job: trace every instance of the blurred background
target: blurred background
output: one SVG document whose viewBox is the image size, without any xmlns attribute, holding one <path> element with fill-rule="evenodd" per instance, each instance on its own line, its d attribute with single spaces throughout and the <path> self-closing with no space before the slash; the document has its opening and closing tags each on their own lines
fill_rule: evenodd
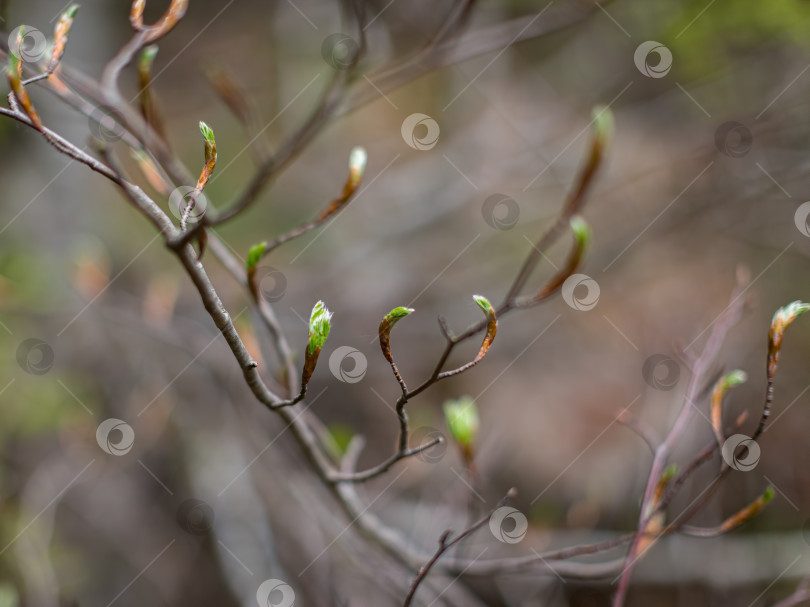
<svg viewBox="0 0 810 607">
<path fill-rule="evenodd" d="M 466 527 L 469 514 L 483 515 L 514 485 L 530 531 L 519 544 L 503 544 L 483 528 L 459 552 L 468 558 L 527 555 L 557 546 L 611 538 L 634 529 L 652 454 L 641 439 L 614 420 L 624 408 L 664 435 L 680 408 L 690 372 L 675 358 L 674 342 L 696 355 L 727 303 L 740 266 L 751 272 L 750 306 L 722 349 L 723 369 L 743 369 L 750 377 L 728 400 L 726 421 L 748 410 L 741 432 L 752 435 L 762 407 L 769 320 L 779 305 L 810 298 L 807 153 L 810 130 L 810 6 L 801 1 L 620 0 L 582 11 L 585 2 L 480 1 L 468 27 L 472 31 L 528 15 L 551 20 L 582 13 L 569 28 L 440 69 L 381 95 L 331 123 L 250 210 L 215 231 L 242 258 L 254 243 L 280 234 L 316 216 L 342 188 L 350 149 L 362 144 L 370 155 L 363 188 L 336 220 L 275 252 L 263 264 L 263 284 L 297 354 L 305 348 L 308 313 L 320 298 L 334 311 L 333 328 L 304 404 L 322 419 L 342 446 L 356 432 L 368 439 L 359 467 L 372 466 L 393 452 L 398 428 L 393 406 L 399 391 L 376 341 L 377 324 L 393 306 L 417 309 L 395 329 L 392 344 L 400 369 L 411 386 L 429 375 L 444 344 L 435 319 L 443 314 L 456 332 L 480 318 L 472 293 L 500 302 L 529 249 L 561 206 L 587 148 L 592 107 L 609 104 L 615 116 L 615 136 L 584 213 L 595 240 L 581 271 L 599 288 L 596 306 L 580 311 L 561 298 L 503 318 L 494 346 L 478 368 L 434 386 L 408 405 L 416 442 L 445 430 L 441 404 L 465 394 L 475 399 L 481 415 L 476 477 L 470 478 L 452 443 L 400 464 L 358 490 L 371 511 L 430 553 L 444 529 Z M 253 605 L 263 580 L 282 579 L 294 589 L 297 605 L 401 605 L 412 576 L 357 532 L 311 472 L 279 419 L 256 403 L 186 275 L 149 225 L 106 180 L 58 153 L 30 130 L 8 119 L 0 120 L 0 557 L 0 605 Z M 216 131 L 219 163 L 206 193 L 220 209 L 240 194 L 254 169 L 243 128 L 217 96 L 204 73 L 219 66 L 242 84 L 256 105 L 271 149 L 307 117 L 339 61 L 326 39 L 345 30 L 335 3 L 315 0 L 192 2 L 184 20 L 160 45 L 153 85 L 174 150 L 193 171 L 203 164 L 200 119 Z M 655 545 L 634 571 L 628 605 L 769 605 L 789 594 L 810 569 L 809 325 L 800 318 L 785 337 L 770 427 L 760 440 L 761 459 L 751 472 L 732 472 L 693 524 L 713 526 L 773 486 L 777 496 L 764 512 L 731 534 L 713 540 L 671 536 Z M 616 585 L 533 574 L 454 579 L 434 573 L 416 604 L 606 606 Z M 368 53 L 360 63 L 357 89 L 374 87 L 370 75 L 427 43 L 452 2 L 369 1 Z M 63 61 L 95 78 L 129 37 L 128 2 L 83 1 Z M 203 262 L 267 377 L 279 371 L 242 290 L 211 254 Z M 83 148 L 95 126 L 41 88 L 30 87 L 44 123 Z M 26 23 L 50 35 L 62 1 L 9 1 L 4 30 Z M 135 442 L 120 457 L 102 450 L 96 431 L 109 418 L 126 423 Z M 682 464 L 713 439 L 710 424 L 698 414 L 672 459 Z M 673 516 L 703 492 L 720 464 L 718 455 L 688 482 L 670 511 Z M 565 239 L 545 256 L 529 284 L 539 286 L 566 257 Z M 478 351 L 472 343 L 454 353 L 451 365 L 462 365 Z M 131 66 L 121 77 L 125 93 L 137 94 L 137 78 Z M 168 3 L 149 1 L 146 22 L 157 20 Z M 431 119 L 409 132 L 402 123 L 417 112 Z M 126 443 L 127 428 L 104 425 Z M 341 361 L 347 346 L 361 355 Z M 588 560 L 616 558 L 621 549 Z"/>
</svg>

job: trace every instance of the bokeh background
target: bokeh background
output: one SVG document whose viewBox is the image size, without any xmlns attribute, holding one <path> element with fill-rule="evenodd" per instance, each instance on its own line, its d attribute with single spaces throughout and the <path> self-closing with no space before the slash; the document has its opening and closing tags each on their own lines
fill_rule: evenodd
<svg viewBox="0 0 810 607">
<path fill-rule="evenodd" d="M 445 528 L 462 529 L 470 511 L 482 513 L 516 486 L 515 506 L 530 519 L 529 534 L 517 545 L 499 544 L 484 528 L 461 553 L 514 556 L 561 545 L 603 539 L 633 529 L 651 457 L 643 441 L 614 420 L 625 407 L 664 434 L 680 407 L 689 372 L 682 365 L 644 377 L 644 362 L 656 354 L 674 359 L 674 342 L 698 353 L 713 322 L 727 305 L 739 266 L 751 271 L 750 306 L 723 349 L 723 366 L 750 375 L 728 401 L 727 420 L 749 411 L 743 431 L 752 434 L 764 399 L 767 332 L 772 312 L 790 301 L 810 298 L 807 212 L 810 68 L 810 7 L 801 1 L 619 0 L 596 7 L 570 28 L 432 72 L 330 123 L 251 209 L 216 232 L 238 254 L 315 216 L 342 187 L 350 148 L 362 144 L 370 155 L 363 191 L 334 222 L 278 250 L 264 264 L 277 270 L 274 307 L 298 353 L 305 347 L 307 313 L 319 298 L 334 311 L 333 329 L 306 402 L 343 445 L 354 432 L 368 439 L 360 466 L 374 465 L 395 448 L 397 386 L 376 342 L 376 326 L 387 310 L 402 304 L 417 310 L 395 330 L 393 346 L 401 371 L 412 385 L 429 374 L 443 344 L 435 319 L 440 313 L 459 331 L 481 316 L 470 296 L 477 292 L 499 302 L 531 245 L 560 207 L 586 149 L 593 105 L 609 104 L 615 116 L 615 137 L 584 214 L 595 236 L 582 271 L 599 284 L 599 303 L 589 311 L 574 310 L 558 296 L 543 306 L 505 317 L 488 358 L 473 371 L 441 383 L 408 405 L 417 437 L 445 431 L 441 403 L 465 394 L 475 398 L 483 420 L 473 486 L 453 445 L 403 464 L 360 489 L 371 510 L 429 551 Z M 255 605 L 257 587 L 268 577 L 288 581 L 300 605 L 399 605 L 411 577 L 355 531 L 314 477 L 278 419 L 253 400 L 233 359 L 174 257 L 110 183 L 57 153 L 31 131 L 5 118 L 0 124 L 0 605 Z M 216 132 L 220 164 L 206 192 L 219 207 L 238 196 L 253 171 L 245 133 L 206 81 L 205 70 L 221 65 L 243 84 L 258 108 L 270 147 L 278 145 L 310 112 L 333 70 L 321 52 L 325 38 L 344 29 L 333 1 L 211 2 L 192 0 L 186 18 L 160 45 L 154 85 L 174 149 L 191 168 L 203 163 L 197 122 L 204 119 Z M 808 424 L 810 327 L 800 318 L 786 336 L 771 425 L 761 439 L 761 460 L 752 472 L 733 472 L 694 524 L 713 526 L 773 485 L 777 496 L 763 513 L 729 536 L 705 540 L 675 536 L 662 540 L 635 569 L 630 605 L 767 605 L 788 594 L 810 570 L 810 493 Z M 437 605 L 606 605 L 615 586 L 532 575 L 455 580 L 437 574 L 424 593 Z M 359 71 L 366 75 L 426 43 L 451 2 L 369 2 L 368 52 Z M 129 36 L 128 1 L 84 0 L 64 60 L 94 77 Z M 211 255 L 205 263 L 251 349 L 271 376 L 276 366 L 241 289 Z M 473 30 L 545 10 L 540 20 L 582 7 L 559 2 L 480 1 L 469 27 Z M 45 123 L 83 147 L 92 131 L 88 121 L 43 90 L 31 91 Z M 50 33 L 62 1 L 10 1 L 4 30 L 25 23 Z M 122 457 L 108 455 L 96 444 L 96 428 L 107 418 L 125 420 L 135 432 L 133 449 Z M 407 146 L 400 131 L 404 119 L 417 111 L 433 118 L 441 128 L 437 145 L 423 152 Z M 356 383 L 341 382 L 329 371 L 328 356 L 342 345 L 361 351 L 368 366 Z M 712 438 L 710 424 L 698 415 L 673 458 L 682 463 Z M 717 461 L 687 482 L 673 515 L 705 489 Z M 531 283 L 538 286 L 565 257 L 565 242 L 547 252 Z M 661 75 L 667 52 L 637 66 L 636 48 L 654 40 L 671 53 L 671 70 Z M 149 1 L 146 21 L 157 19 L 168 3 Z M 134 97 L 137 80 L 130 68 L 121 80 Z M 471 343 L 452 361 L 461 365 L 476 351 Z"/>
</svg>

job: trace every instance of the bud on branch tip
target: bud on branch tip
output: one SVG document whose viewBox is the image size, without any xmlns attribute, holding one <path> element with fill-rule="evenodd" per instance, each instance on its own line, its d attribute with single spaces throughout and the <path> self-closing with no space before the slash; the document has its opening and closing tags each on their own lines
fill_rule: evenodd
<svg viewBox="0 0 810 607">
<path fill-rule="evenodd" d="M 473 295 L 473 299 L 484 312 L 487 318 L 494 317 L 494 311 L 491 304 L 486 297 L 479 295 Z"/>
<path fill-rule="evenodd" d="M 305 358 L 301 378 L 301 389 L 298 396 L 284 404 L 294 404 L 300 401 L 305 396 L 308 383 L 314 373 L 321 350 L 327 339 L 331 327 L 330 322 L 332 314 L 325 306 L 322 301 L 318 301 L 313 308 L 311 314 L 309 324 L 309 333 L 308 344 L 305 353 Z"/>
<path fill-rule="evenodd" d="M 461 447 L 466 457 L 471 457 L 480 425 L 480 421 L 475 401 L 467 396 L 460 399 L 444 403 L 443 408 L 447 425 L 452 437 Z"/>
<path fill-rule="evenodd" d="M 356 147 L 351 150 L 349 158 L 349 179 L 348 183 L 352 184 L 353 188 L 356 188 L 359 184 L 363 176 L 367 162 L 367 151 L 362 147 Z"/>
<path fill-rule="evenodd" d="M 391 310 L 385 317 L 384 320 L 388 322 L 390 326 L 394 326 L 398 321 L 414 312 L 414 308 L 401 307 L 401 306 Z"/>
<path fill-rule="evenodd" d="M 798 300 L 778 309 L 773 316 L 769 330 L 767 365 L 767 376 L 768 384 L 765 402 L 759 425 L 753 437 L 755 439 L 763 432 L 769 416 L 773 398 L 773 388 L 775 375 L 781 349 L 784 333 L 788 326 L 799 316 L 810 310 L 810 304 Z"/>
<path fill-rule="evenodd" d="M 489 349 L 497 333 L 498 322 L 495 310 L 487 298 L 480 295 L 473 295 L 473 299 L 482 310 L 486 316 L 488 321 L 486 333 L 478 353 L 474 361 L 476 363 L 481 360 Z"/>
<path fill-rule="evenodd" d="M 64 11 L 60 17 L 55 28 L 53 49 L 47 70 L 50 73 L 56 68 L 64 52 L 67 42 L 67 38 L 74 19 L 79 9 L 79 5 L 73 4 Z"/>
<path fill-rule="evenodd" d="M 785 330 L 796 318 L 810 309 L 810 304 L 799 301 L 795 301 L 787 305 L 778 309 L 775 313 L 772 319 L 769 331 L 768 366 L 768 377 L 771 382 L 773 380 Z"/>
<path fill-rule="evenodd" d="M 795 301 L 787 305 L 778 309 L 772 318 L 771 329 L 774 333 L 782 333 L 796 318 L 810 309 L 810 304 L 799 301 Z"/>
<path fill-rule="evenodd" d="M 144 75 L 148 76 L 151 71 L 152 65 L 158 53 L 159 47 L 156 45 L 149 45 L 142 50 L 139 60 L 138 69 Z"/>
<path fill-rule="evenodd" d="M 263 256 L 268 242 L 263 241 L 251 247 L 247 255 L 246 262 L 246 268 L 249 273 L 253 273 L 258 263 Z"/>
<path fill-rule="evenodd" d="M 612 112 L 607 106 L 595 106 L 592 112 L 593 120 L 593 130 L 596 141 L 601 147 L 605 147 L 610 141 L 612 137 L 614 129 L 614 120 Z"/>
<path fill-rule="evenodd" d="M 579 247 L 583 249 L 587 247 L 590 243 L 592 235 L 590 227 L 584 219 L 580 215 L 575 215 L 570 220 L 570 226 Z"/>
<path fill-rule="evenodd" d="M 378 334 L 381 350 L 385 358 L 391 366 L 394 374 L 403 391 L 403 394 L 407 392 L 407 387 L 399 371 L 391 353 L 390 340 L 390 334 L 393 327 L 398 321 L 414 312 L 414 309 L 400 306 L 393 309 L 383 318 L 378 328 Z"/>
<path fill-rule="evenodd" d="M 327 208 L 323 210 L 316 220 L 316 222 L 321 222 L 340 210 L 341 210 L 353 195 L 360 183 L 364 174 L 367 162 L 367 153 L 365 149 L 361 147 L 356 147 L 351 150 L 349 157 L 349 175 L 343 187 L 341 194 L 330 203 Z"/>
<path fill-rule="evenodd" d="M 204 122 L 200 121 L 199 126 L 201 132 L 207 143 L 215 143 L 215 140 L 213 130 Z"/>
<path fill-rule="evenodd" d="M 773 487 L 769 486 L 762 495 L 754 501 L 726 519 L 718 528 L 719 532 L 726 533 L 741 525 L 751 519 L 757 514 L 772 500 L 775 495 Z"/>
<path fill-rule="evenodd" d="M 204 122 L 200 121 L 199 124 L 200 131 L 204 138 L 205 144 L 205 164 L 198 180 L 196 191 L 202 191 L 213 173 L 216 164 L 217 156 L 217 152 L 215 138 L 213 130 Z"/>
<path fill-rule="evenodd" d="M 8 63 L 6 69 L 6 75 L 11 89 L 17 101 L 34 126 L 41 131 L 43 126 L 38 114 L 34 108 L 26 89 L 22 82 L 22 74 L 23 62 L 21 50 L 24 48 L 25 26 L 19 26 L 17 37 L 14 43 L 16 51 L 13 48 L 8 54 Z"/>
<path fill-rule="evenodd" d="M 309 332 L 308 351 L 310 354 L 322 348 L 328 337 L 331 327 L 332 312 L 327 309 L 322 301 L 318 301 L 313 308 L 309 323 Z"/>
<path fill-rule="evenodd" d="M 741 370 L 733 370 L 721 378 L 716 384 L 712 393 L 711 402 L 711 421 L 713 429 L 719 445 L 722 447 L 724 440 L 722 424 L 723 399 L 730 388 L 741 384 L 747 381 L 747 374 Z"/>
<path fill-rule="evenodd" d="M 130 21 L 134 29 L 139 30 L 143 28 L 143 14 L 145 6 L 145 0 L 133 0 L 130 13 Z"/>
</svg>

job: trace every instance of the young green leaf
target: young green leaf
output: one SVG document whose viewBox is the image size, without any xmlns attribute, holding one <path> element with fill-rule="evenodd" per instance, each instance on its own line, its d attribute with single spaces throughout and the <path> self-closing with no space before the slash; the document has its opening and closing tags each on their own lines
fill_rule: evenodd
<svg viewBox="0 0 810 607">
<path fill-rule="evenodd" d="M 383 319 L 378 328 L 378 336 L 381 349 L 384 356 L 389 363 L 398 382 L 402 388 L 404 394 L 407 392 L 407 388 L 394 360 L 390 345 L 390 334 L 394 325 L 402 319 L 414 312 L 414 309 L 400 306 L 391 310 Z"/>
<path fill-rule="evenodd" d="M 200 121 L 199 126 L 201 132 L 206 142 L 211 143 L 215 143 L 215 139 L 213 130 L 204 122 Z"/>
<path fill-rule="evenodd" d="M 747 374 L 741 370 L 734 370 L 724 375 L 716 384 L 711 395 L 710 410 L 711 420 L 714 433 L 719 445 L 722 447 L 724 440 L 722 424 L 723 401 L 726 394 L 730 388 L 743 383 L 747 380 Z"/>
<path fill-rule="evenodd" d="M 23 60 L 21 56 L 24 47 L 25 29 L 22 25 L 18 30 L 17 38 L 13 44 L 13 49 L 8 54 L 8 63 L 6 69 L 6 76 L 15 99 L 36 128 L 41 131 L 43 127 L 41 120 L 33 105 L 27 92 L 26 88 L 22 82 L 22 76 Z"/>
<path fill-rule="evenodd" d="M 471 454 L 474 450 L 476 439 L 480 425 L 480 421 L 475 401 L 469 397 L 464 397 L 444 403 L 443 408 L 447 425 L 452 437 L 461 447 L 464 452 Z"/>
<path fill-rule="evenodd" d="M 492 344 L 496 335 L 498 326 L 498 319 L 494 308 L 486 297 L 479 295 L 473 295 L 474 300 L 483 311 L 487 318 L 487 329 L 479 351 L 473 363 L 479 362 L 487 352 Z"/>
<path fill-rule="evenodd" d="M 75 17 L 79 8 L 78 4 L 73 4 L 64 11 L 60 17 L 55 28 L 53 49 L 47 70 L 49 73 L 55 70 L 64 53 L 66 47 L 68 35 Z"/>
<path fill-rule="evenodd" d="M 391 310 L 383 319 L 392 327 L 400 320 L 404 318 L 414 312 L 414 308 L 401 307 L 401 306 Z"/>
<path fill-rule="evenodd" d="M 755 439 L 764 431 L 770 412 L 773 398 L 774 380 L 785 330 L 797 317 L 810 310 L 810 304 L 802 302 L 797 300 L 778 309 L 773 316 L 769 331 L 767 366 L 767 379 L 768 383 L 765 402 L 759 425 L 752 438 Z"/>
<path fill-rule="evenodd" d="M 212 129 L 205 123 L 201 121 L 199 124 L 200 131 L 204 138 L 205 144 L 205 164 L 202 170 L 195 189 L 198 191 L 202 191 L 213 173 L 217 159 L 217 151 L 214 133 Z"/>
<path fill-rule="evenodd" d="M 612 112 L 607 106 L 597 106 L 592 109 L 593 123 L 593 131 L 596 142 L 602 148 L 606 147 L 612 138 L 614 129 L 614 120 Z"/>
<path fill-rule="evenodd" d="M 492 305 L 486 297 L 479 295 L 473 295 L 474 300 L 483 311 L 485 315 L 489 318 L 494 316 L 494 311 Z"/>
<path fill-rule="evenodd" d="M 251 273 L 255 271 L 256 266 L 263 256 L 266 249 L 267 243 L 263 241 L 251 247 L 247 255 L 246 262 L 246 268 L 249 273 Z"/>
<path fill-rule="evenodd" d="M 351 150 L 349 158 L 349 180 L 347 185 L 350 185 L 352 189 L 355 189 L 362 179 L 367 163 L 367 153 L 365 149 L 361 147 L 356 147 Z"/>
<path fill-rule="evenodd" d="M 149 45 L 142 50 L 138 62 L 138 69 L 142 77 L 148 79 L 151 73 L 151 69 L 159 49 L 158 45 Z"/>
<path fill-rule="evenodd" d="M 584 251 L 591 242 L 592 234 L 590 227 L 584 219 L 580 215 L 576 215 L 571 218 L 569 223 L 578 246 L 580 248 Z"/>
<path fill-rule="evenodd" d="M 332 312 L 327 309 L 322 301 L 318 301 L 313 308 L 309 323 L 309 330 L 308 351 L 311 353 L 321 349 L 328 337 L 331 327 Z"/>
</svg>

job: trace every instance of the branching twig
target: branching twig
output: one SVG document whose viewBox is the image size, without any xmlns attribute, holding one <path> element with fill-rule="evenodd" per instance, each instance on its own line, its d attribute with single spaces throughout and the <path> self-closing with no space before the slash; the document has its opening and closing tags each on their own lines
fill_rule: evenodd
<svg viewBox="0 0 810 607">
<path fill-rule="evenodd" d="M 410 607 L 420 584 L 424 581 L 430 571 L 446 551 L 458 544 L 481 528 L 487 525 L 493 513 L 500 507 L 515 497 L 517 493 L 516 489 L 512 488 L 500 502 L 486 515 L 462 532 L 456 535 L 451 539 L 452 530 L 448 530 L 443 533 L 439 540 L 439 547 L 432 557 L 424 566 L 419 569 L 418 573 L 411 586 L 408 594 L 402 607 Z"/>
<path fill-rule="evenodd" d="M 413 450 L 408 450 L 408 422 L 405 406 L 410 400 L 441 380 L 462 373 L 479 362 L 488 349 L 497 327 L 497 320 L 515 309 L 537 305 L 557 291 L 568 277 L 577 269 L 590 238 L 590 232 L 585 221 L 574 214 L 584 205 L 585 194 L 592 183 L 599 167 L 604 159 L 605 149 L 612 133 L 612 115 L 607 108 L 597 108 L 594 112 L 592 139 L 585 164 L 575 183 L 574 187 L 555 222 L 530 251 L 500 306 L 485 308 L 486 318 L 458 335 L 452 333 L 443 318 L 438 319 L 446 344 L 430 376 L 414 389 L 402 393 L 395 406 L 400 424 L 400 432 L 397 451 L 386 460 L 377 466 L 350 476 L 342 475 L 339 480 L 349 482 L 363 482 L 374 478 L 385 472 L 397 462 L 414 454 Z M 570 225 L 574 236 L 574 240 L 568 263 L 532 296 L 520 297 L 521 291 L 541 257 L 541 252 L 551 246 L 562 234 L 563 227 Z M 444 371 L 444 367 L 455 347 L 486 329 L 487 333 L 478 354 L 473 361 L 451 371 Z M 405 383 L 398 378 L 401 386 Z"/>
<path fill-rule="evenodd" d="M 621 421 L 638 432 L 655 452 L 641 506 L 638 527 L 634 532 L 608 541 L 515 558 L 480 561 L 441 558 L 448 550 L 486 524 L 488 515 L 454 537 L 446 531 L 432 557 L 414 548 L 401 534 L 366 511 L 353 484 L 379 477 L 399 461 L 421 453 L 442 441 L 441 437 L 410 449 L 406 404 L 440 380 L 463 373 L 482 361 L 494 341 L 499 321 L 511 311 L 537 305 L 551 297 L 580 266 L 590 237 L 587 225 L 578 216 L 601 163 L 611 130 L 610 112 L 601 108 L 594 114 L 594 132 L 585 162 L 556 220 L 529 251 L 500 305 L 494 307 L 484 298 L 475 296 L 486 318 L 455 335 L 441 316 L 438 325 L 446 341 L 430 376 L 411 390 L 399 371 L 390 346 L 390 332 L 396 322 L 413 310 L 398 307 L 385 317 L 378 328 L 381 349 L 402 391 L 395 405 L 400 427 L 396 453 L 367 470 L 355 471 L 363 440 L 355 436 L 339 466 L 327 447 L 330 437 L 317 416 L 290 407 L 305 399 L 307 385 L 329 331 L 330 314 L 319 301 L 313 311 L 300 386 L 296 386 L 296 369 L 292 351 L 270 303 L 263 298 L 255 282 L 257 263 L 277 247 L 317 227 L 346 206 L 357 189 L 365 164 L 365 151 L 352 151 L 349 178 L 339 196 L 315 219 L 250 250 L 246 265 L 240 262 L 209 229 L 243 213 L 257 201 L 266 187 L 335 117 L 368 101 L 367 94 L 353 86 L 366 46 L 364 4 L 356 0 L 342 0 L 343 14 L 353 19 L 360 47 L 347 69 L 335 72 L 308 118 L 291 133 L 273 155 L 260 150 L 258 169 L 244 191 L 219 213 L 212 207 L 193 228 L 186 225 L 196 197 L 182 211 L 179 229 L 160 205 L 124 176 L 111 150 L 100 148 L 100 161 L 44 126 L 24 87 L 38 81 L 86 116 L 101 108 L 110 109 L 121 124 L 123 141 L 154 165 L 154 177 L 163 193 L 177 184 L 194 184 L 194 177 L 165 141 L 159 123 L 155 121 L 148 66 L 141 66 L 143 116 L 122 98 L 118 79 L 137 53 L 172 30 L 186 12 L 187 0 L 173 0 L 165 15 L 153 26 L 143 24 L 144 0 L 133 1 L 130 18 L 135 34 L 106 65 L 100 83 L 60 63 L 75 8 L 68 8 L 57 26 L 53 54 L 45 71 L 23 80 L 23 66 L 11 57 L 7 72 L 12 90 L 9 109 L 0 108 L 0 113 L 38 131 L 54 148 L 114 182 L 160 233 L 191 279 L 210 317 L 225 339 L 255 398 L 283 419 L 317 475 L 360 530 L 398 560 L 415 569 L 421 566 L 405 603 L 410 605 L 421 582 L 434 567 L 457 574 L 480 575 L 527 570 L 593 579 L 613 575 L 624 567 L 614 605 L 622 605 L 634 561 L 660 536 L 677 531 L 704 536 L 724 533 L 752 517 L 770 497 L 769 492 L 716 527 L 698 528 L 685 525 L 719 483 L 714 483 L 668 526 L 663 523 L 666 509 L 692 473 L 711 458 L 722 442 L 722 398 L 725 390 L 715 389 L 712 411 L 715 439 L 678 474 L 664 468 L 673 448 L 683 435 L 710 376 L 722 339 L 740 315 L 744 290 L 738 289 L 714 328 L 700 356 L 692 362 L 693 372 L 679 416 L 662 442 L 643 421 L 627 417 Z M 379 90 L 386 91 L 435 68 L 565 27 L 593 10 L 594 2 L 572 1 L 567 11 L 553 11 L 541 22 L 537 14 L 461 36 L 476 0 L 459 0 L 453 6 L 426 45 L 401 62 L 371 74 Z M 251 296 L 253 306 L 268 331 L 286 377 L 282 390 L 267 387 L 191 242 L 207 235 L 214 254 Z M 780 310 L 774 318 L 769 338 L 768 389 L 757 436 L 764 430 L 773 400 L 773 379 L 783 332 L 792 319 L 809 307 L 797 302 Z M 544 252 L 555 244 L 570 225 L 574 239 L 563 267 L 538 289 L 523 293 Z M 446 371 L 455 347 L 483 332 L 484 337 L 474 360 Z M 206 161 L 193 192 L 200 196 L 217 161 L 213 133 L 205 126 Z M 255 119 L 234 87 L 220 86 L 224 99 L 248 128 L 255 128 Z M 566 562 L 574 557 L 607 551 L 630 543 L 626 557 L 598 563 Z M 794 594 L 794 605 L 808 592 L 806 582 Z M 716 478 L 720 480 L 729 468 L 724 465 Z"/>
<path fill-rule="evenodd" d="M 613 607 L 621 607 L 625 599 L 631 574 L 638 555 L 643 536 L 657 505 L 653 503 L 654 491 L 660 480 L 673 446 L 677 444 L 687 427 L 696 409 L 698 395 L 708 376 L 726 335 L 731 328 L 740 318 L 745 300 L 745 285 L 739 283 L 733 292 L 729 304 L 717 320 L 701 353 L 695 362 L 693 373 L 690 379 L 679 414 L 666 437 L 656 450 L 642 501 L 637 534 L 627 554 L 626 564 L 619 581 L 619 586 L 613 600 Z"/>
</svg>

